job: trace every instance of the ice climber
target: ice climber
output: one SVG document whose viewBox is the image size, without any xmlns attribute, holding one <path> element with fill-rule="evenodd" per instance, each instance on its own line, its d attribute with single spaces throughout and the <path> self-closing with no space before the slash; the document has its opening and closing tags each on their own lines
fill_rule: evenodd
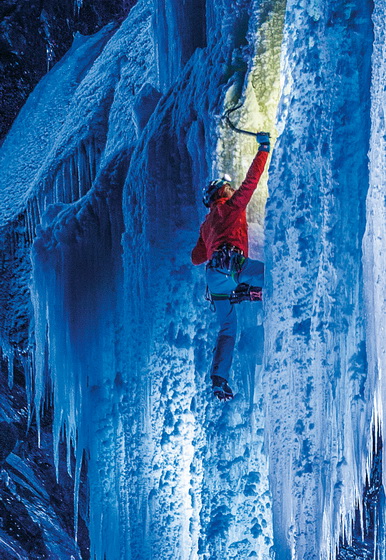
<svg viewBox="0 0 386 560">
<path fill-rule="evenodd" d="M 236 190 L 230 183 L 230 177 L 226 176 L 211 182 L 204 190 L 203 202 L 210 210 L 200 228 L 200 235 L 191 255 L 193 264 L 198 265 L 207 261 L 206 274 L 208 288 L 217 313 L 219 328 L 211 369 L 212 391 L 219 400 L 227 400 L 233 398 L 233 393 L 228 384 L 228 377 L 232 362 L 237 330 L 237 316 L 234 302 L 240 301 L 246 294 L 248 299 L 261 299 L 261 290 L 264 280 L 264 263 L 248 258 L 248 229 L 246 215 L 246 208 L 256 188 L 265 166 L 270 148 L 269 133 L 259 133 L 255 136 L 260 147 L 241 186 Z"/>
</svg>

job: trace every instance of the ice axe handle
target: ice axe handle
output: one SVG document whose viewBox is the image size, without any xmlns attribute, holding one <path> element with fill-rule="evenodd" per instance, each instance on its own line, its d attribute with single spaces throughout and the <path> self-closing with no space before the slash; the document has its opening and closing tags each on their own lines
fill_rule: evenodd
<svg viewBox="0 0 386 560">
<path fill-rule="evenodd" d="M 230 113 L 238 109 L 242 106 L 241 104 L 231 109 L 228 109 L 225 114 L 224 117 L 226 120 L 231 129 L 235 131 L 236 132 L 248 135 L 253 136 L 257 139 L 257 135 L 263 135 L 268 136 L 268 141 L 269 143 L 270 134 L 266 132 L 254 132 L 238 128 L 233 123 L 230 119 L 229 117 Z"/>
</svg>

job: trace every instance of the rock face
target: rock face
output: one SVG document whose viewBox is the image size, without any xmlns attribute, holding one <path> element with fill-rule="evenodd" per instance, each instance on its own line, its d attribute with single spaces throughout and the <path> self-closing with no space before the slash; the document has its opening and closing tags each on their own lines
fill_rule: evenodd
<svg viewBox="0 0 386 560">
<path fill-rule="evenodd" d="M 102 0 L 79 1 L 67 0 L 50 0 L 21 2 L 17 0 L 2 0 L 0 7 L 0 73 L 2 77 L 0 87 L 0 144 L 7 133 L 20 109 L 35 86 L 53 65 L 61 58 L 71 45 L 76 32 L 86 35 L 93 34 L 109 22 L 121 22 L 135 3 L 135 0 L 112 0 L 107 2 Z"/>
<path fill-rule="evenodd" d="M 89 541 L 86 523 L 87 515 L 83 504 L 79 510 L 77 544 L 74 539 L 74 483 L 66 468 L 66 452 L 64 444 L 60 445 L 61 464 L 57 480 L 52 451 L 52 414 L 48 407 L 42 418 L 41 427 L 40 446 L 36 445 L 38 439 L 35 421 L 31 423 L 28 413 L 28 408 L 24 369 L 18 359 L 14 363 L 12 388 L 7 382 L 6 363 L 2 360 L 0 385 L 2 418 L 8 419 L 0 421 L 0 506 L 1 534 L 0 557 L 9 560 L 58 560 L 72 557 L 77 560 L 85 560 L 89 558 Z M 80 502 L 86 505 L 85 492 L 85 469 L 81 475 Z"/>
<path fill-rule="evenodd" d="M 65 54 L 39 82 L 18 115 L 0 150 L 0 205 L 0 339 L 2 355 L 0 447 L 2 507 L 0 553 L 14 559 L 171 560 L 269 560 L 329 560 L 356 555 L 375 556 L 376 543 L 384 560 L 384 495 L 381 489 L 382 446 L 369 438 L 385 423 L 383 417 L 385 289 L 384 106 L 384 4 L 337 1 L 218 0 L 214 1 L 139 0 L 124 21 L 106 26 L 90 37 L 78 34 Z M 251 257 L 266 259 L 264 306 L 239 305 L 239 337 L 231 379 L 236 398 L 223 405 L 210 398 L 208 373 L 217 326 L 205 303 L 205 271 L 190 264 L 190 253 L 205 215 L 200 189 L 210 180 L 227 171 L 240 184 L 257 149 L 254 138 L 237 134 L 225 123 L 224 109 L 242 106 L 231 114 L 236 125 L 251 130 L 271 130 L 274 147 L 270 166 L 248 208 Z"/>
</svg>

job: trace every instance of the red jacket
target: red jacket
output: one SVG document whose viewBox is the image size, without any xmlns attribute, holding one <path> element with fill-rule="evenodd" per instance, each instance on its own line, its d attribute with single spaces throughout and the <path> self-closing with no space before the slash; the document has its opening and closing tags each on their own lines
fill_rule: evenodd
<svg viewBox="0 0 386 560">
<path fill-rule="evenodd" d="M 243 182 L 240 187 L 231 198 L 220 198 L 214 201 L 210 207 L 210 211 L 200 228 L 200 236 L 197 243 L 192 252 L 191 257 L 193 264 L 198 265 L 210 259 L 214 251 L 220 247 L 223 243 L 228 243 L 237 247 L 242 250 L 245 256 L 248 256 L 248 229 L 246 217 L 246 207 L 249 202 L 263 172 L 268 156 L 268 152 L 264 151 L 259 151 L 256 155 Z"/>
</svg>

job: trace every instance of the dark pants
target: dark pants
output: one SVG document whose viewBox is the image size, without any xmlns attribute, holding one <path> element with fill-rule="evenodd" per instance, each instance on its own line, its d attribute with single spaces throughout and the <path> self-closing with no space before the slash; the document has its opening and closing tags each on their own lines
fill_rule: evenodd
<svg viewBox="0 0 386 560">
<path fill-rule="evenodd" d="M 237 317 L 235 304 L 231 304 L 229 300 L 218 300 L 214 302 L 220 329 L 218 335 L 211 368 L 211 375 L 217 375 L 227 379 L 231 367 L 237 331 Z M 263 287 L 264 279 L 264 264 L 259 261 L 246 258 L 240 272 L 229 273 L 229 271 L 218 268 L 207 268 L 207 282 L 209 289 L 212 294 L 225 294 L 229 295 L 236 287 L 239 283 L 244 283 L 255 286 Z"/>
</svg>

